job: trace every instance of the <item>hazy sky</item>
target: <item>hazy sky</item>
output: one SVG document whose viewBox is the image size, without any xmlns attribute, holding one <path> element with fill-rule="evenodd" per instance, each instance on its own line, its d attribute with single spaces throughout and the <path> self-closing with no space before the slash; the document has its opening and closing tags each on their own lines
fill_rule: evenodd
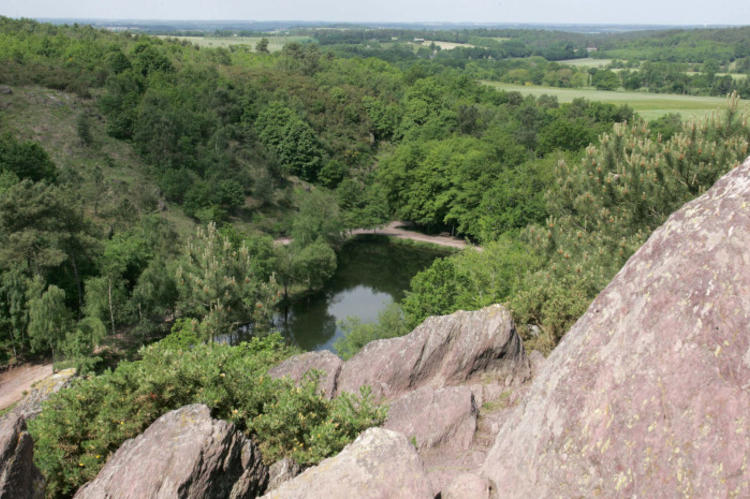
<svg viewBox="0 0 750 499">
<path fill-rule="evenodd" d="M 472 22 L 495 23 L 517 22 L 538 23 L 681 24 L 750 24 L 750 0 L 547 0 L 384 0 L 368 1 L 346 0 L 61 0 L 0 0 L 0 14 L 12 17 L 205 20 L 305 20 L 371 22 L 385 21 L 402 22 Z"/>
</svg>

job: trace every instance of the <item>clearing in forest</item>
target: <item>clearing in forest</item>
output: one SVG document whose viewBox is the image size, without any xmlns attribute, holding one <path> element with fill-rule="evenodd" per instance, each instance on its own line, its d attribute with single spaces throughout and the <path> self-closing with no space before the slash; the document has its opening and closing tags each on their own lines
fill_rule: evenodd
<svg viewBox="0 0 750 499">
<path fill-rule="evenodd" d="M 584 98 L 588 100 L 621 105 L 627 104 L 642 116 L 646 121 L 651 121 L 669 113 L 680 113 L 684 119 L 705 117 L 718 109 L 726 106 L 726 98 L 720 97 L 698 96 L 621 91 L 604 91 L 591 88 L 563 88 L 509 84 L 491 81 L 481 81 L 487 85 L 492 86 L 500 90 L 519 92 L 524 95 L 532 95 L 536 96 L 545 95 L 555 96 L 560 103 L 568 103 L 577 98 Z M 740 100 L 740 109 L 750 111 L 750 101 Z"/>
</svg>

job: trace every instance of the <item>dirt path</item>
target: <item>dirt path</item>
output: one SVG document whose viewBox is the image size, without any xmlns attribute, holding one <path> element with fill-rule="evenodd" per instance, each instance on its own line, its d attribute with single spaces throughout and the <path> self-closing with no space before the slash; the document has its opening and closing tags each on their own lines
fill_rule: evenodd
<svg viewBox="0 0 750 499">
<path fill-rule="evenodd" d="M 353 236 L 358 235 L 378 235 L 422 242 L 459 249 L 470 247 L 482 252 L 482 247 L 467 244 L 466 241 L 447 235 L 428 235 L 408 229 L 409 226 L 407 222 L 393 221 L 383 227 L 372 229 L 354 229 L 348 232 Z M 286 245 L 291 243 L 291 238 L 280 238 L 275 240 L 275 244 L 281 244 Z"/>
<path fill-rule="evenodd" d="M 19 367 L 12 368 L 0 373 L 0 411 L 21 399 L 24 395 L 23 391 L 29 391 L 33 383 L 46 378 L 53 374 L 52 363 L 45 364 L 25 364 Z"/>
</svg>

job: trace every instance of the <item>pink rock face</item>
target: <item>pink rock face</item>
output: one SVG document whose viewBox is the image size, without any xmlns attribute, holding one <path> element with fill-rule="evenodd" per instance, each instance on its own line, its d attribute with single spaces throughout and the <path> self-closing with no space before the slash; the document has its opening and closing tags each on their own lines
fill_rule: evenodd
<svg viewBox="0 0 750 499">
<path fill-rule="evenodd" d="M 389 407 L 388 418 L 383 426 L 384 428 L 397 431 L 412 439 L 419 451 L 436 447 L 455 452 L 467 450 L 471 444 L 476 429 L 478 410 L 471 389 L 465 386 L 436 389 L 424 387 L 409 393 L 392 402 Z"/>
<path fill-rule="evenodd" d="M 109 460 L 94 480 L 82 487 L 74 496 L 79 499 L 108 497 L 125 499 L 158 498 L 247 498 L 256 497 L 265 489 L 268 478 L 267 468 L 262 464 L 260 453 L 253 443 L 236 430 L 231 423 L 212 419 L 208 407 L 197 403 L 168 413 L 159 418 L 141 435 L 125 442 Z"/>
<path fill-rule="evenodd" d="M 433 499 L 434 496 L 422 462 L 416 451 L 402 434 L 380 428 L 369 428 L 337 455 L 325 460 L 291 480 L 284 483 L 263 497 L 272 499 Z"/>
<path fill-rule="evenodd" d="M 509 312 L 500 305 L 494 305 L 478 311 L 469 312 L 459 311 L 448 316 L 430 317 L 408 335 L 396 338 L 374 341 L 368 344 L 357 354 L 343 365 L 338 381 L 338 393 L 347 392 L 357 393 L 361 385 L 369 385 L 375 395 L 390 398 L 422 386 L 429 386 L 437 388 L 464 383 L 475 377 L 485 376 L 522 379 L 528 375 L 528 363 L 525 356 L 522 343 L 516 332 L 514 323 Z"/>
<path fill-rule="evenodd" d="M 504 497 L 593 496 L 637 496 L 750 497 L 750 160 L 723 177 L 713 188 L 675 213 L 630 260 L 572 328 L 544 364 L 525 398 L 501 429 L 482 469 Z"/>
<path fill-rule="evenodd" d="M 44 497 L 44 480 L 40 472 L 33 463 L 33 440 L 26 430 L 25 419 L 20 411 L 12 411 L 0 419 L 0 498 L 27 499 Z"/>
<path fill-rule="evenodd" d="M 491 493 L 489 480 L 482 478 L 472 473 L 463 473 L 455 478 L 451 483 L 441 494 L 441 499 L 464 499 L 468 498 L 475 499 L 489 499 Z"/>
<path fill-rule="evenodd" d="M 291 357 L 269 371 L 269 375 L 275 378 L 287 377 L 296 383 L 304 380 L 306 375 L 312 370 L 322 371 L 322 375 L 319 380 L 318 388 L 321 394 L 327 398 L 332 398 L 336 391 L 337 385 L 337 381 L 343 362 L 340 358 L 327 350 L 322 351 L 308 352 Z"/>
</svg>

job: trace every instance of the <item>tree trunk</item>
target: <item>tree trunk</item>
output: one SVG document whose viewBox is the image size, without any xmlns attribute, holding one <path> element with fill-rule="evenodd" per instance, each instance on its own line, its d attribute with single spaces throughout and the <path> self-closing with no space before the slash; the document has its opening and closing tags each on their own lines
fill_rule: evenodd
<svg viewBox="0 0 750 499">
<path fill-rule="evenodd" d="M 82 295 L 83 293 L 82 286 L 78 270 L 76 261 L 75 257 L 71 252 L 71 264 L 73 272 L 77 290 L 78 296 L 78 318 L 80 319 L 81 315 L 81 311 L 83 307 L 83 299 Z"/>
<path fill-rule="evenodd" d="M 115 333 L 115 322 L 113 310 L 112 293 L 112 284 L 111 279 L 108 279 L 108 298 L 110 315 L 112 331 L 113 336 Z"/>
</svg>

